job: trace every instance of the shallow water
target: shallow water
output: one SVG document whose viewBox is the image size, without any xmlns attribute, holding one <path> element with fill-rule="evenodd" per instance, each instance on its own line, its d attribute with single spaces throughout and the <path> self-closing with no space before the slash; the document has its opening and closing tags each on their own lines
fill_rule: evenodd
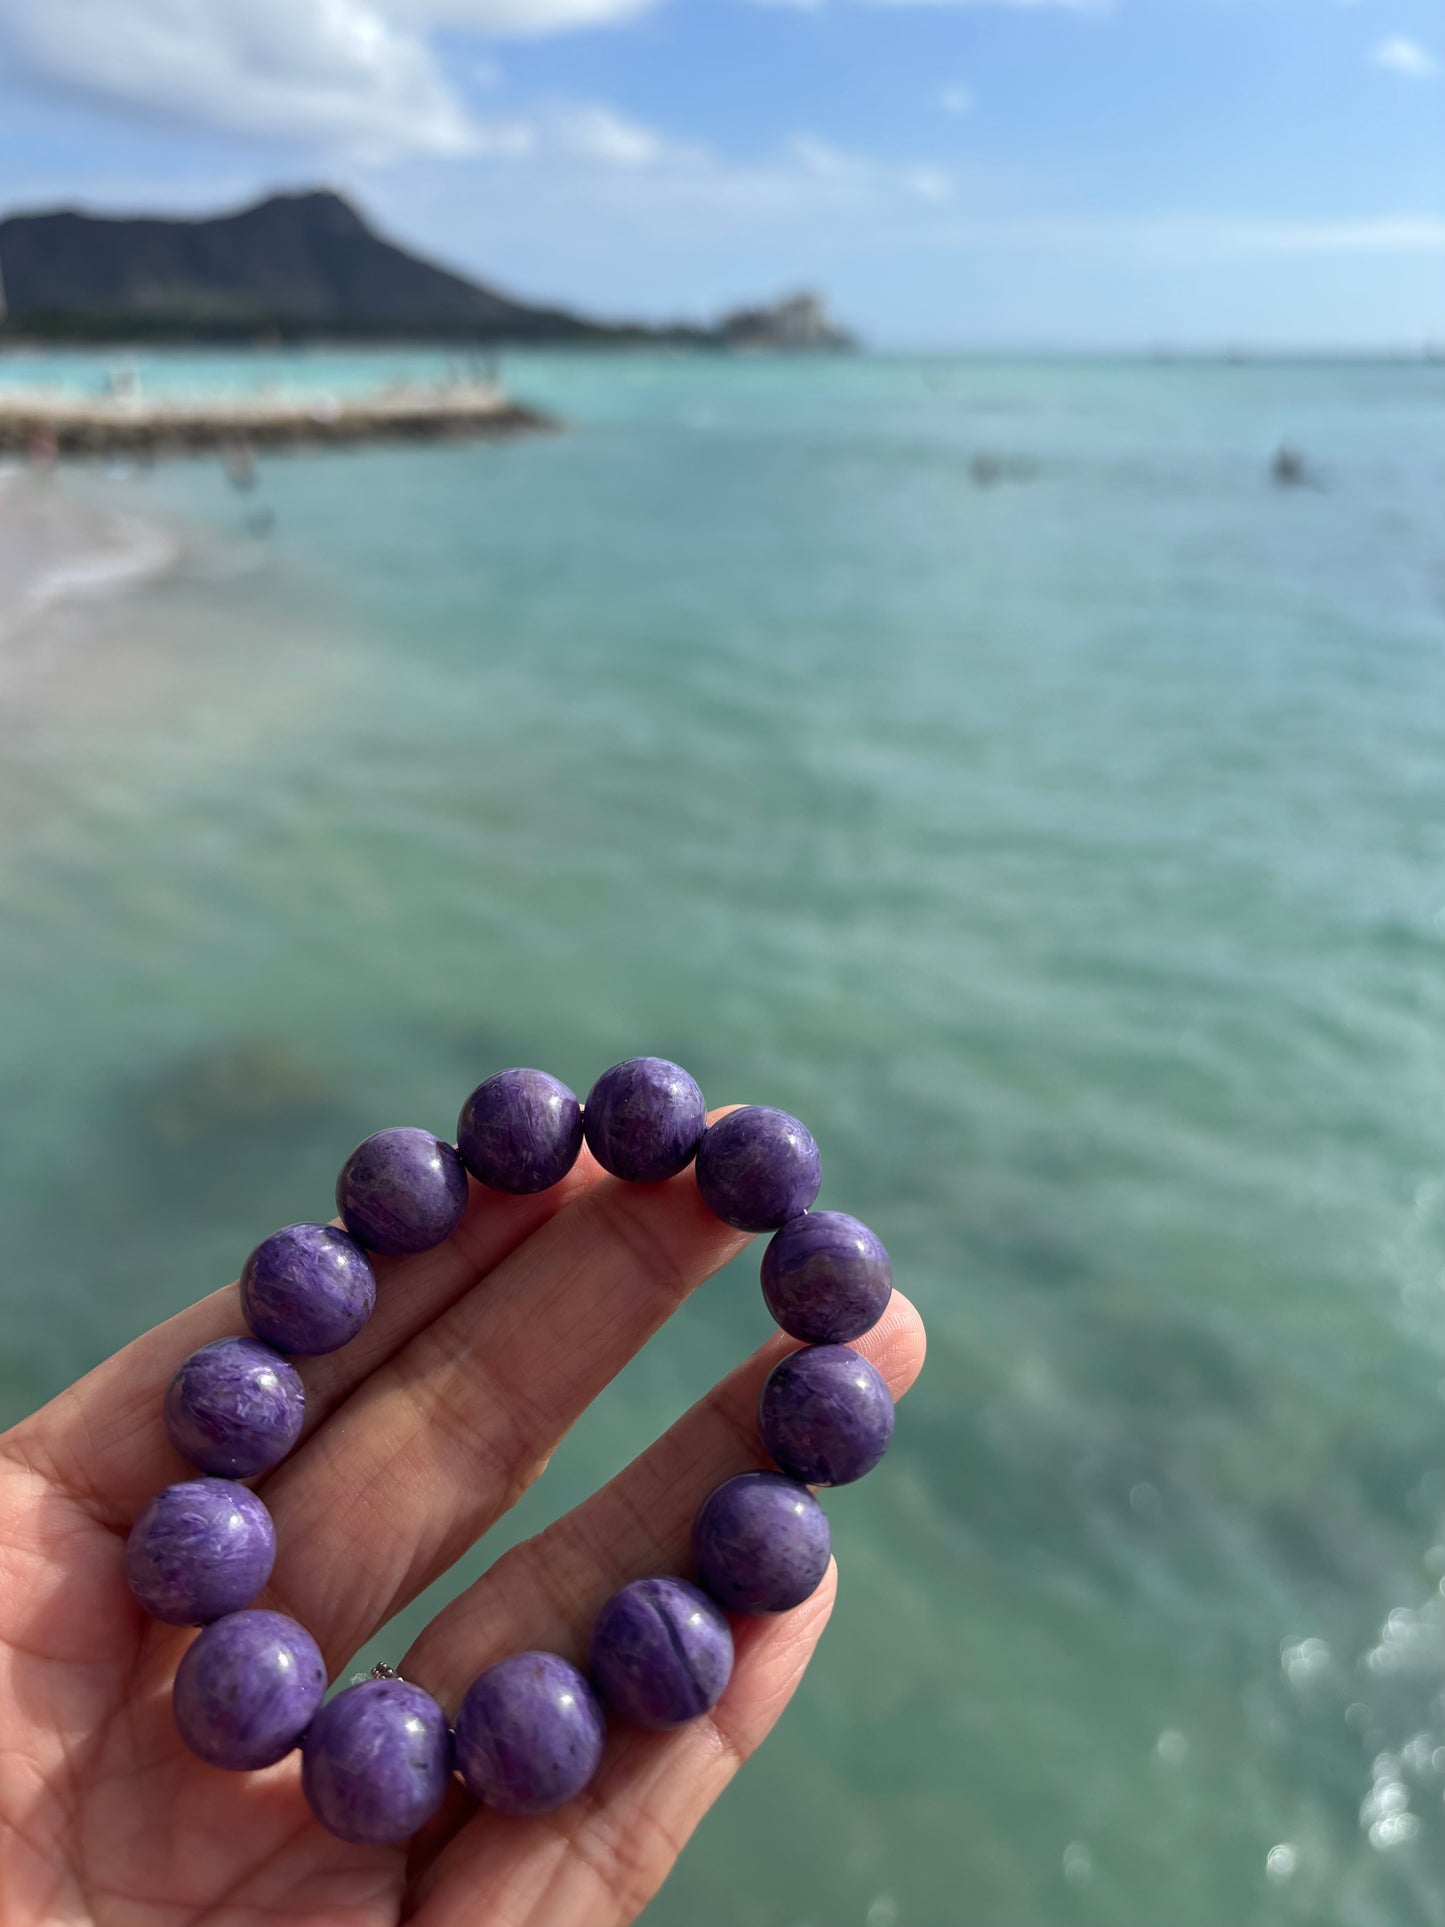
<svg viewBox="0 0 1445 1927">
<path fill-rule="evenodd" d="M 774 1101 L 811 1121 L 826 1153 L 825 1201 L 876 1223 L 932 1329 L 931 1361 L 880 1475 L 832 1498 L 841 1600 L 818 1662 L 776 1737 L 711 1818 L 648 1919 L 690 1927 L 1251 1927 L 1288 1922 L 1410 1927 L 1445 1914 L 1445 1109 L 1445 706 L 1445 368 L 1418 366 L 792 362 L 515 357 L 508 385 L 574 424 L 558 438 L 265 460 L 255 497 L 232 496 L 211 464 L 177 464 L 113 487 L 116 504 L 192 527 L 184 568 L 123 601 L 54 611 L 4 692 L 0 859 L 4 1410 L 15 1416 L 129 1334 L 227 1276 L 270 1225 L 324 1212 L 338 1155 L 388 1120 L 447 1127 L 474 1079 L 507 1062 L 541 1062 L 576 1084 L 635 1049 L 678 1056 L 715 1100 Z M 575 1431 L 545 1482 L 459 1576 L 591 1489 L 767 1329 L 748 1262 L 708 1285 Z M 341 390 L 402 371 L 395 357 L 308 356 L 263 375 Z M 255 380 L 261 362 L 175 357 L 148 384 Z M 1265 471 L 1281 439 L 1304 449 L 1324 486 L 1277 492 Z M 27 362 L 28 379 L 98 380 L 101 361 Z M 422 1607 L 371 1654 L 396 1656 Z"/>
</svg>

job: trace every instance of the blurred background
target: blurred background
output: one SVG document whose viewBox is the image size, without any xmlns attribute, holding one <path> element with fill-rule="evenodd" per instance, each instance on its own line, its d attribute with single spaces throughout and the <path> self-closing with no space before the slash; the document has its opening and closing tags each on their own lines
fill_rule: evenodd
<svg viewBox="0 0 1445 1927">
<path fill-rule="evenodd" d="M 450 1131 L 462 1096 L 494 1068 L 536 1062 L 577 1087 L 635 1051 L 687 1063 L 711 1099 L 782 1104 L 822 1141 L 825 1203 L 876 1225 L 933 1341 L 884 1475 L 831 1497 L 842 1593 L 822 1654 L 777 1735 L 712 1816 L 647 1918 L 662 1927 L 1425 1927 L 1445 1917 L 1445 700 L 1445 31 L 1425 0 L 922 5 L 862 0 L 0 0 L 0 416 L 13 450 L 0 483 L 1 1419 L 13 1421 L 131 1335 L 229 1277 L 273 1225 L 327 1214 L 335 1168 L 356 1139 L 393 1121 Z M 768 1330 L 752 1257 L 708 1284 L 587 1416 L 517 1513 L 364 1657 L 394 1657 L 440 1600 L 623 1463 Z M 187 459 L 165 454 L 166 411 L 297 407 L 321 431 L 378 394 L 422 398 L 440 432 L 399 444 L 257 449 L 238 430 Z M 491 381 L 559 432 L 454 440 L 447 411 Z M 66 437 L 122 416 L 106 454 L 72 462 Z"/>
</svg>

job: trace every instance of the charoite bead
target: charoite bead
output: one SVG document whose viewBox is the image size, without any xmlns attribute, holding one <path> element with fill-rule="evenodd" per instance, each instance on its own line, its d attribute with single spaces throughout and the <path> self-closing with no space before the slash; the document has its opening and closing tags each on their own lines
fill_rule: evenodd
<svg viewBox="0 0 1445 1927">
<path fill-rule="evenodd" d="M 809 1484 L 839 1485 L 853 1482 L 871 1470 L 884 1455 L 894 1429 L 894 1403 L 885 1381 L 872 1363 L 845 1345 L 807 1347 L 785 1357 L 773 1370 L 764 1384 L 759 1406 L 759 1430 L 765 1448 L 784 1473 Z"/>
<path fill-rule="evenodd" d="M 818 1588 L 831 1556 L 828 1518 L 806 1485 L 775 1472 L 757 1471 L 738 1475 L 715 1489 L 699 1510 L 692 1532 L 692 1556 L 698 1579 L 709 1595 L 728 1611 L 749 1614 L 783 1613 L 802 1603 Z"/>
<path fill-rule="evenodd" d="M 295 1747 L 322 1703 L 327 1673 L 317 1644 L 303 1627 L 285 1615 L 263 1609 L 232 1613 L 207 1627 L 182 1656 L 172 1694 L 176 1726 L 189 1749 L 209 1764 L 233 1770 L 255 1770 L 275 1764 Z"/>
<path fill-rule="evenodd" d="M 336 1187 L 336 1206 L 349 1234 L 369 1250 L 385 1255 L 408 1255 L 431 1249 L 449 1237 L 462 1216 L 468 1194 L 466 1173 L 455 1149 L 425 1130 L 409 1127 L 394 1127 L 374 1134 L 357 1147 L 343 1165 Z"/>
<path fill-rule="evenodd" d="M 243 1265 L 239 1298 L 253 1336 L 218 1339 L 185 1359 L 166 1390 L 164 1420 L 171 1442 L 208 1476 L 168 1486 L 143 1510 L 128 1538 L 124 1565 L 133 1594 L 158 1620 L 203 1628 L 181 1658 L 172 1691 L 175 1726 L 200 1760 L 236 1771 L 266 1769 L 300 1745 L 302 1790 L 315 1818 L 343 1842 L 381 1846 L 409 1839 L 443 1806 L 454 1767 L 477 1800 L 507 1815 L 545 1814 L 577 1796 L 599 1770 L 608 1712 L 639 1727 L 664 1731 L 697 1719 L 719 1702 L 733 1671 L 734 1645 L 726 1614 L 785 1614 L 813 1595 L 830 1566 L 830 1525 L 809 1485 L 849 1483 L 880 1460 L 894 1430 L 893 1402 L 881 1374 L 848 1345 L 882 1317 L 892 1290 L 888 1253 L 872 1231 L 845 1213 L 811 1211 L 822 1179 L 818 1145 L 795 1117 L 771 1107 L 743 1107 L 709 1127 L 697 1082 L 671 1060 L 639 1056 L 613 1065 L 593 1083 L 584 1109 L 568 1086 L 538 1069 L 506 1069 L 480 1083 L 461 1108 L 456 1150 L 423 1129 L 395 1128 L 369 1136 L 343 1164 L 335 1195 L 344 1227 L 292 1224 L 262 1240 Z M 466 1690 L 452 1732 L 438 1702 L 385 1669 L 325 1703 L 326 1667 L 314 1638 L 287 1615 L 257 1608 L 277 1554 L 274 1525 L 263 1501 L 237 1481 L 271 1469 L 297 1441 L 305 1415 L 302 1381 L 284 1354 L 323 1355 L 350 1343 L 375 1307 L 376 1280 L 370 1255 L 427 1252 L 450 1236 L 466 1210 L 470 1178 L 519 1197 L 548 1190 L 571 1172 L 585 1139 L 601 1169 L 626 1183 L 664 1183 L 695 1161 L 698 1194 L 716 1217 L 739 1230 L 775 1232 L 761 1263 L 764 1299 L 782 1329 L 808 1342 L 771 1371 L 758 1401 L 760 1438 L 779 1469 L 744 1472 L 717 1486 L 698 1510 L 690 1541 L 697 1584 L 675 1576 L 641 1578 L 613 1593 L 594 1619 L 586 1674 L 557 1653 L 519 1652 L 487 1668 Z"/>
<path fill-rule="evenodd" d="M 210 1343 L 188 1357 L 178 1369 L 165 1394 L 164 1421 L 167 1434 L 178 1451 L 201 1470 L 224 1477 L 246 1478 L 270 1469 L 288 1453 L 299 1434 L 304 1416 L 304 1392 L 298 1373 L 278 1352 L 254 1339 L 233 1336 Z"/>
<path fill-rule="evenodd" d="M 523 1195 L 541 1192 L 560 1182 L 574 1166 L 584 1137 L 581 1107 L 575 1094 L 559 1080 L 537 1069 L 515 1068 L 496 1073 L 482 1082 L 470 1095 L 460 1113 L 457 1130 L 458 1151 L 466 1167 L 482 1184 L 506 1193 Z"/>
<path fill-rule="evenodd" d="M 709 1710 L 723 1694 L 733 1667 L 733 1642 L 726 1618 L 712 1600 L 696 1586 L 676 1577 L 637 1580 L 614 1594 L 598 1613 L 591 1639 L 590 1672 L 602 1700 L 619 1718 L 644 1728 L 665 1729 L 684 1724 Z"/>
<path fill-rule="evenodd" d="M 769 1242 L 762 1261 L 761 1282 L 767 1307 L 782 1330 L 809 1343 L 842 1343 L 862 1336 L 880 1320 L 892 1294 L 892 1275 L 888 1253 L 876 1235 L 858 1220 L 842 1212 L 810 1211 L 785 1223 Z"/>
<path fill-rule="evenodd" d="M 606 1737 L 603 1714 L 588 1680 L 564 1658 L 549 1652 L 525 1652 L 508 1657 L 484 1671 L 470 1686 L 456 1715 L 456 1764 L 463 1780 L 476 1799 L 505 1814 L 535 1814 L 550 1810 L 573 1798 L 594 1776 Z"/>
<path fill-rule="evenodd" d="M 809 1209 L 817 1195 L 821 1180 L 821 1159 L 816 1143 L 802 1124 L 788 1113 L 767 1107 L 743 1107 L 716 1121 L 704 1134 L 696 1156 L 696 1182 L 705 1203 L 716 1216 L 736 1228 L 751 1232 L 772 1230 Z"/>
<path fill-rule="evenodd" d="M 372 1268 L 364 1250 L 347 1232 L 331 1225 L 307 1223 L 288 1226 L 270 1235 L 251 1252 L 242 1269 L 239 1284 L 243 1317 L 256 1337 L 284 1352 L 300 1355 L 320 1355 L 339 1349 L 360 1331 L 373 1310 L 376 1286 Z"/>
<path fill-rule="evenodd" d="M 322 1705 L 305 1738 L 302 1760 L 302 1788 L 313 1815 L 336 1837 L 356 1845 L 402 1842 L 435 1814 L 445 1794 L 451 1771 L 451 1736 L 441 1707 L 422 1689 L 398 1678 L 375 1678 L 351 1686 Z"/>
<path fill-rule="evenodd" d="M 203 1478 L 170 1485 L 154 1496 L 139 1516 L 128 1536 L 125 1559 L 127 1579 L 133 1595 L 153 1617 L 175 1625 L 203 1625 L 248 1606 L 268 1581 L 277 1551 L 274 1525 L 265 1504 L 249 1488 L 225 1479 Z"/>
<path fill-rule="evenodd" d="M 586 1143 L 598 1165 L 615 1177 L 632 1182 L 659 1182 L 678 1174 L 693 1160 L 706 1127 L 706 1107 L 701 1090 L 689 1073 L 674 1063 L 657 1057 L 638 1057 L 610 1067 L 594 1084 L 583 1107 Z"/>
</svg>

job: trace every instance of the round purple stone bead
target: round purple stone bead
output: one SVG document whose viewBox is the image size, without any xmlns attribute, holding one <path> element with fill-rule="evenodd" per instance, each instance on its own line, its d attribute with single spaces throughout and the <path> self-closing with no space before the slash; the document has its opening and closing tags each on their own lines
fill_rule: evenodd
<svg viewBox="0 0 1445 1927">
<path fill-rule="evenodd" d="M 696 1516 L 692 1537 L 693 1563 L 706 1591 L 728 1611 L 751 1614 L 783 1613 L 800 1604 L 815 1591 L 827 1568 L 830 1554 L 830 1532 L 826 1514 L 806 1486 L 775 1472 L 757 1471 L 737 1475 L 713 1491 Z"/>
<path fill-rule="evenodd" d="M 639 1057 L 614 1065 L 600 1076 L 587 1096 L 584 1111 L 584 1131 L 589 1150 L 602 1168 L 617 1178 L 635 1182 L 658 1182 L 678 1174 L 693 1160 L 706 1127 L 706 1107 L 701 1090 L 689 1074 L 675 1063 L 657 1057 Z"/>
<path fill-rule="evenodd" d="M 891 1266 L 886 1248 L 870 1229 L 848 1214 L 816 1210 L 790 1220 L 774 1235 L 764 1254 L 761 1269 L 762 1288 L 770 1313 L 786 1333 L 810 1343 L 842 1343 L 861 1336 L 876 1324 L 888 1305 L 892 1290 Z"/>
<path fill-rule="evenodd" d="M 637 1580 L 613 1595 L 600 1611 L 591 1634 L 590 1669 L 600 1697 L 617 1716 L 643 1728 L 664 1729 L 683 1724 L 711 1709 L 725 1689 L 733 1665 L 733 1642 L 726 1618 L 710 1598 L 695 1586 L 674 1576 Z"/>
<path fill-rule="evenodd" d="M 368 1679 L 343 1691 L 324 1704 L 314 1718 L 303 1746 L 302 1779 L 304 1794 L 315 1818 L 339 1839 L 356 1844 L 393 1843 L 410 1837 L 436 1812 L 446 1792 L 451 1770 L 451 1738 L 442 1708 L 422 1689 L 399 1678 Z"/>
<path fill-rule="evenodd" d="M 303 1627 L 285 1615 L 265 1610 L 236 1612 L 208 1626 L 185 1652 L 176 1675 L 173 1694 L 174 1719 L 185 1745 L 209 1764 L 233 1770 L 254 1770 L 273 1765 L 294 1748 L 319 1708 L 326 1689 L 326 1670 L 317 1644 Z"/>
<path fill-rule="evenodd" d="M 240 1276 L 241 1307 L 247 1323 L 257 1337 L 283 1351 L 300 1355 L 317 1355 L 335 1351 L 357 1334 L 371 1314 L 375 1299 L 375 1278 L 364 1250 L 350 1235 L 334 1226 L 307 1223 L 289 1226 L 270 1235 L 248 1256 Z"/>
<path fill-rule="evenodd" d="M 604 1715 L 586 1678 L 564 1658 L 548 1652 L 525 1652 L 508 1657 L 482 1673 L 469 1687 L 456 1716 L 456 1762 L 462 1778 L 475 1797 L 494 1809 L 511 1814 L 535 1814 L 550 1810 L 573 1798 L 593 1778 L 601 1756 L 605 1734 Z"/>
<path fill-rule="evenodd" d="M 574 1093 L 559 1080 L 540 1070 L 514 1067 L 485 1079 L 466 1100 L 457 1123 L 458 1150 L 466 1167 L 482 1184 L 509 1194 L 533 1194 L 550 1188 L 566 1176 L 576 1162 L 583 1139 L 582 1110 Z"/>
<path fill-rule="evenodd" d="M 759 1406 L 759 1429 L 765 1448 L 785 1474 L 810 1484 L 839 1485 L 853 1482 L 871 1470 L 885 1454 L 894 1428 L 894 1402 L 882 1376 L 871 1363 L 846 1345 L 823 1345 L 798 1350 L 781 1360 L 764 1383 Z"/>
<path fill-rule="evenodd" d="M 351 1236 L 369 1249 L 385 1255 L 406 1255 L 428 1250 L 446 1240 L 459 1221 L 467 1200 L 467 1178 L 456 1150 L 427 1131 L 409 1127 L 395 1127 L 373 1134 L 354 1150 L 342 1168 L 336 1187 L 337 1210 Z"/>
<path fill-rule="evenodd" d="M 736 1228 L 752 1232 L 772 1230 L 806 1211 L 817 1195 L 821 1180 L 821 1159 L 815 1142 L 803 1125 L 788 1113 L 767 1107 L 744 1107 L 718 1120 L 704 1134 L 696 1157 L 696 1178 L 703 1200 L 716 1216 Z"/>
<path fill-rule="evenodd" d="M 132 1593 L 151 1615 L 173 1625 L 203 1625 L 248 1606 L 265 1585 L 274 1564 L 276 1541 L 272 1519 L 264 1503 L 248 1488 L 228 1480 L 205 1478 L 169 1485 L 151 1500 L 134 1524 L 126 1546 L 126 1574 Z"/>
<path fill-rule="evenodd" d="M 185 1359 L 165 1392 L 164 1424 L 172 1445 L 201 1470 L 224 1477 L 244 1478 L 266 1471 L 283 1459 L 298 1437 L 304 1415 L 304 1391 L 296 1370 L 272 1348 L 253 1339 L 234 1337 L 212 1342 Z"/>
</svg>

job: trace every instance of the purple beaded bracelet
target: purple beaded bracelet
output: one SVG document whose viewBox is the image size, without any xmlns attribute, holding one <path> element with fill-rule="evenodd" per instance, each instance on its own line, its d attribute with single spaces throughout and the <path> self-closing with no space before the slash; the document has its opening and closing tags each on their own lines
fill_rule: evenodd
<svg viewBox="0 0 1445 1927">
<path fill-rule="evenodd" d="M 644 1056 L 611 1067 L 581 1103 L 565 1085 L 539 1070 L 509 1069 L 484 1080 L 461 1108 L 456 1149 L 420 1129 L 396 1128 L 372 1135 L 346 1159 L 335 1190 L 341 1225 L 297 1224 L 273 1233 L 248 1256 L 240 1277 L 241 1309 L 253 1335 L 209 1343 L 181 1363 L 164 1397 L 164 1424 L 174 1446 L 206 1476 L 167 1487 L 146 1506 L 128 1537 L 125 1572 L 136 1599 L 160 1621 L 204 1628 L 182 1657 L 173 1689 L 174 1718 L 184 1743 L 207 1763 L 239 1771 L 267 1768 L 301 1746 L 303 1792 L 316 1819 L 344 1841 L 401 1842 L 435 1814 L 455 1770 L 478 1801 L 507 1814 L 540 1814 L 572 1798 L 593 1778 L 604 1750 L 605 1714 L 648 1729 L 672 1729 L 704 1714 L 721 1698 L 733 1666 L 728 1614 L 786 1613 L 814 1593 L 830 1561 L 829 1523 L 810 1486 L 850 1483 L 877 1464 L 891 1440 L 895 1409 L 884 1378 L 848 1344 L 878 1323 L 893 1289 L 887 1250 L 867 1227 L 843 1213 L 811 1210 L 822 1176 L 817 1144 L 796 1118 L 766 1106 L 735 1110 L 708 1128 L 701 1089 L 677 1064 Z M 717 1487 L 698 1511 L 691 1537 L 694 1582 L 677 1576 L 640 1577 L 607 1600 L 592 1627 L 587 1674 L 553 1652 L 518 1652 L 486 1669 L 465 1691 L 452 1729 L 432 1696 L 384 1668 L 325 1702 L 326 1666 L 312 1636 L 289 1616 L 251 1606 L 270 1576 L 277 1546 L 270 1512 L 243 1480 L 272 1470 L 296 1443 L 305 1410 L 302 1381 L 284 1353 L 305 1357 L 337 1350 L 360 1331 L 376 1302 L 369 1252 L 410 1255 L 442 1243 L 460 1221 L 471 1177 L 496 1190 L 525 1195 L 556 1185 L 573 1167 L 584 1139 L 599 1166 L 620 1180 L 657 1183 L 694 1164 L 704 1203 L 729 1226 L 774 1233 L 761 1262 L 764 1299 L 779 1327 L 805 1343 L 773 1368 L 759 1398 L 759 1433 L 778 1470 L 744 1472 Z"/>
</svg>

